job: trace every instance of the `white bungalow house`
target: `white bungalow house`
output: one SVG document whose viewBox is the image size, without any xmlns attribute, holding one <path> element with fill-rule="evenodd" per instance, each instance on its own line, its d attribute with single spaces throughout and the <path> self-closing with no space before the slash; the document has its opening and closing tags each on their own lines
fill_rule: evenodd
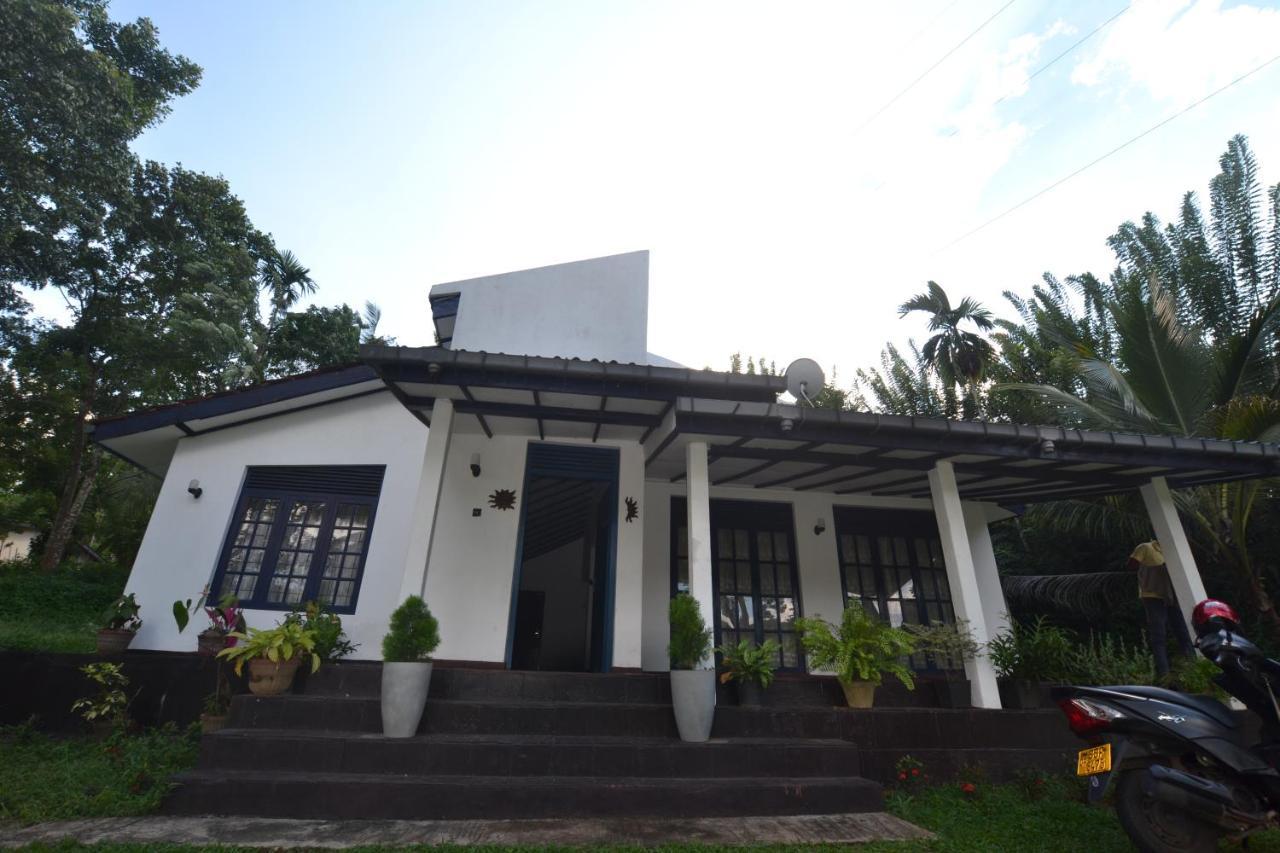
<svg viewBox="0 0 1280 853">
<path fill-rule="evenodd" d="M 438 346 L 363 348 L 359 363 L 98 422 L 94 441 L 164 480 L 128 584 L 146 617 L 134 649 L 194 649 L 195 630 L 181 636 L 168 615 L 172 601 L 195 596 L 205 585 L 240 596 L 252 624 L 266 626 L 303 601 L 318 599 L 340 613 L 361 658 L 377 659 L 390 612 L 409 594 L 423 594 L 441 623 L 439 659 L 483 667 L 579 671 L 666 670 L 667 602 L 675 590 L 694 594 L 720 642 L 743 637 L 779 640 L 783 669 L 805 669 L 792 625 L 800 614 L 836 619 L 846 604 L 859 602 L 892 621 L 965 620 L 980 642 L 1005 628 L 1005 607 L 988 529 L 1018 504 L 1064 497 L 1141 490 L 1185 613 L 1205 594 L 1169 490 L 1180 486 L 1275 474 L 1280 449 L 1265 445 L 828 411 L 779 402 L 783 378 L 685 369 L 647 351 L 648 254 L 640 252 L 434 286 L 429 293 Z M 975 706 L 1000 707 L 993 669 L 984 657 L 967 665 Z"/>
</svg>

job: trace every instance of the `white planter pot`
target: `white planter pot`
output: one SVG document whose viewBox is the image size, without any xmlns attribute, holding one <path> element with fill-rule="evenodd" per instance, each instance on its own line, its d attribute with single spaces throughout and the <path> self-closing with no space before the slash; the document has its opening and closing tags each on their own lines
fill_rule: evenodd
<svg viewBox="0 0 1280 853">
<path fill-rule="evenodd" d="M 716 674 L 713 669 L 698 670 L 674 670 L 670 671 L 673 706 L 679 735 L 683 742 L 704 742 L 709 739 L 713 723 L 716 696 L 715 687 Z"/>
<path fill-rule="evenodd" d="M 425 707 L 432 670 L 432 662 L 383 662 L 381 688 L 381 711 L 384 736 L 402 738 L 415 735 Z"/>
</svg>

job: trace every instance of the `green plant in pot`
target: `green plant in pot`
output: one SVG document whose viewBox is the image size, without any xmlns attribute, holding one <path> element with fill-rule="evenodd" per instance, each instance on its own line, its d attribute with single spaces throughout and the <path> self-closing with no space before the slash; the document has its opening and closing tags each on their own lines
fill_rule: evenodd
<svg viewBox="0 0 1280 853">
<path fill-rule="evenodd" d="M 307 661 L 312 672 L 319 668 L 320 660 L 314 653 L 315 634 L 296 621 L 287 620 L 271 629 L 250 628 L 245 632 L 233 632 L 228 635 L 236 644 L 219 652 L 218 657 L 234 663 L 237 674 L 242 674 L 245 663 L 249 664 L 249 690 L 256 695 L 268 697 L 289 691 L 300 663 Z"/>
<path fill-rule="evenodd" d="M 357 644 L 352 643 L 345 633 L 340 616 L 334 613 L 321 603 L 316 601 L 309 601 L 288 614 L 285 621 L 298 623 L 313 634 L 315 642 L 313 652 L 314 656 L 319 659 L 321 666 L 334 663 L 356 651 Z M 305 692 L 307 673 L 304 669 L 295 680 L 293 689 L 295 693 Z"/>
<path fill-rule="evenodd" d="M 1057 683 L 1070 681 L 1076 654 L 1075 642 L 1066 631 L 1050 624 L 1042 616 L 1027 624 L 1015 622 L 1006 630 L 987 643 L 988 655 L 997 673 L 1002 705 L 1007 708 L 1030 709 L 1041 707 L 1043 700 L 1042 683 Z"/>
<path fill-rule="evenodd" d="M 384 735 L 388 737 L 410 737 L 415 734 L 424 712 L 432 670 L 430 656 L 440 643 L 438 623 L 421 597 L 411 595 L 391 616 L 389 632 L 385 635 L 382 645 L 383 661 L 381 687 L 381 712 Z"/>
<path fill-rule="evenodd" d="M 104 656 L 122 654 L 127 648 L 141 626 L 143 621 L 139 618 L 140 606 L 132 592 L 116 599 L 103 614 L 101 626 L 98 631 L 96 641 L 97 653 Z"/>
<path fill-rule="evenodd" d="M 903 660 L 915 651 L 915 640 L 910 634 L 881 620 L 856 604 L 845 609 L 839 627 L 818 618 L 804 618 L 796 620 L 796 627 L 802 634 L 802 643 L 814 668 L 833 671 L 844 692 L 848 706 L 855 708 L 869 708 L 873 706 L 875 688 L 880 685 L 885 674 L 892 674 L 909 689 L 914 689 L 914 676 Z"/>
<path fill-rule="evenodd" d="M 712 643 L 712 635 L 704 620 L 696 600 L 688 593 L 680 593 L 671 599 L 669 607 L 670 638 L 668 647 L 673 708 L 680 738 L 687 742 L 704 742 L 709 739 L 714 719 L 715 699 L 715 671 L 708 661 Z"/>
<path fill-rule="evenodd" d="M 975 639 L 966 622 L 951 624 L 937 622 L 927 625 L 904 625 L 903 629 L 915 639 L 915 652 L 927 654 L 934 666 L 938 668 L 941 677 L 929 681 L 939 706 L 949 708 L 963 708 L 972 706 L 971 687 L 965 675 L 964 664 L 977 656 L 981 648 Z"/>
<path fill-rule="evenodd" d="M 758 647 L 752 640 L 744 639 L 734 645 L 724 645 L 716 650 L 721 656 L 723 671 L 720 676 L 721 683 L 733 682 L 736 687 L 739 706 L 759 706 L 763 704 L 764 693 L 774 680 L 777 656 L 780 648 L 774 640 L 768 640 Z"/>
</svg>

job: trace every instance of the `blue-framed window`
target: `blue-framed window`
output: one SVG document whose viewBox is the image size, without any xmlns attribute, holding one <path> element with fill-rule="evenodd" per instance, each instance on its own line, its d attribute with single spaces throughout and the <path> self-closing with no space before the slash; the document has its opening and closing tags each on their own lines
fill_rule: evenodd
<svg viewBox="0 0 1280 853">
<path fill-rule="evenodd" d="M 355 611 L 385 466 L 250 466 L 211 586 L 214 601 L 231 592 L 242 606 L 255 609 L 290 610 L 307 601 L 319 601 L 338 613 L 351 613 Z"/>
</svg>

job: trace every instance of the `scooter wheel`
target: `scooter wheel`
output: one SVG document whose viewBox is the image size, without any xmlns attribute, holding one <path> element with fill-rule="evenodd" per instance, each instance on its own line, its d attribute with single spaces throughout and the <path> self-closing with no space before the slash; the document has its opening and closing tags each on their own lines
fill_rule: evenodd
<svg viewBox="0 0 1280 853">
<path fill-rule="evenodd" d="M 1195 819 L 1184 812 L 1147 796 L 1142 789 L 1142 782 L 1148 771 L 1144 768 L 1124 771 L 1118 780 L 1115 797 L 1115 807 L 1120 823 L 1136 848 L 1146 853 L 1210 853 L 1217 850 L 1217 843 L 1223 832 L 1220 828 Z"/>
</svg>

